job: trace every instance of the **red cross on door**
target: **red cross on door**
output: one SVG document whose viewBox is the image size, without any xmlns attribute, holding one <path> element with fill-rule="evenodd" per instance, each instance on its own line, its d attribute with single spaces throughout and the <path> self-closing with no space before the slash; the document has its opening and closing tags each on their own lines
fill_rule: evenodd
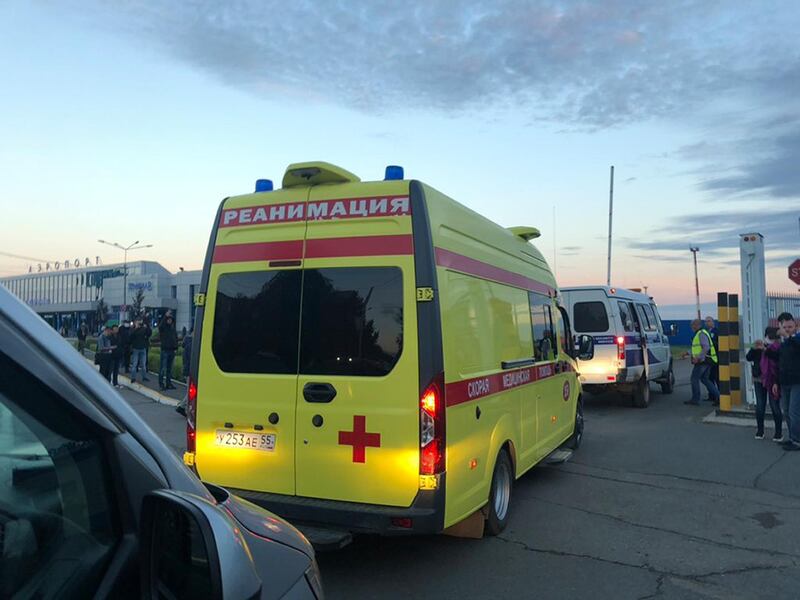
<svg viewBox="0 0 800 600">
<path fill-rule="evenodd" d="M 366 428 L 366 416 L 362 415 L 354 415 L 353 420 L 353 431 L 339 431 L 339 436 L 338 441 L 339 445 L 353 445 L 352 462 L 357 463 L 365 463 L 366 457 L 366 447 L 380 447 L 380 439 L 381 437 L 379 433 L 367 433 Z"/>
</svg>

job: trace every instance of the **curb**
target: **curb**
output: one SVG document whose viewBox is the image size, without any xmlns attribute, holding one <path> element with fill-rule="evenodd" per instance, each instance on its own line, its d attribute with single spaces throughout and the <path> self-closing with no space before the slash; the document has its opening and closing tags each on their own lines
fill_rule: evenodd
<svg viewBox="0 0 800 600">
<path fill-rule="evenodd" d="M 130 378 L 124 375 L 118 374 L 118 381 L 120 385 L 154 401 L 155 402 L 173 407 L 177 407 L 180 401 L 162 394 L 143 385 L 131 382 Z M 98 369 L 93 361 L 84 356 L 85 360 L 87 360 L 93 368 Z"/>
<path fill-rule="evenodd" d="M 742 416 L 725 416 L 717 414 L 716 409 L 701 420 L 704 423 L 708 423 L 729 425 L 736 426 L 754 428 L 756 427 L 756 422 L 755 418 L 746 418 Z M 771 425 L 765 420 L 765 429 Z"/>
</svg>

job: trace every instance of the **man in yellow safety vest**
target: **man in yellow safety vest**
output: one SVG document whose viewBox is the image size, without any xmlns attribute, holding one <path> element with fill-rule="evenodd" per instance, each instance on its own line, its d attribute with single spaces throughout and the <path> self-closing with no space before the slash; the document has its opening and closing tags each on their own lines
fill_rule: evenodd
<svg viewBox="0 0 800 600">
<path fill-rule="evenodd" d="M 694 334 L 691 349 L 691 359 L 694 366 L 691 375 L 691 385 L 692 395 L 691 400 L 687 400 L 683 404 L 700 405 L 700 382 L 708 389 L 710 402 L 718 403 L 720 394 L 717 387 L 710 377 L 711 366 L 718 364 L 717 353 L 710 335 L 702 326 L 703 322 L 699 319 L 694 319 L 690 325 Z"/>
</svg>

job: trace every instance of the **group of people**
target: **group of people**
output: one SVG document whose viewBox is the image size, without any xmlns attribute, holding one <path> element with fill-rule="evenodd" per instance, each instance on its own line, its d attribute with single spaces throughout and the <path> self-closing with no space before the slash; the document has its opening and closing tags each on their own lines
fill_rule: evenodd
<svg viewBox="0 0 800 600">
<path fill-rule="evenodd" d="M 778 327 L 767 327 L 764 340 L 757 340 L 745 357 L 751 364 L 756 396 L 756 416 L 757 424 L 756 439 L 764 439 L 764 423 L 767 403 L 769 404 L 774 423 L 773 441 L 780 443 L 786 451 L 800 451 L 800 333 L 793 315 L 787 312 L 778 316 Z M 786 424 L 787 436 L 783 432 L 784 422 Z"/>
<path fill-rule="evenodd" d="M 765 339 L 756 341 L 745 357 L 751 364 L 756 400 L 756 439 L 764 439 L 764 424 L 767 404 L 769 404 L 774 422 L 773 442 L 781 443 L 783 448 L 788 451 L 800 450 L 800 333 L 792 314 L 785 312 L 778 316 L 778 327 L 766 327 Z M 691 324 L 694 335 L 690 352 L 693 368 L 691 378 L 692 396 L 685 404 L 700 405 L 700 385 L 706 386 L 709 396 L 708 401 L 719 404 L 718 369 L 718 352 L 717 337 L 713 319 L 709 317 L 705 323 L 696 318 Z"/>
<path fill-rule="evenodd" d="M 101 374 L 115 387 L 119 387 L 118 376 L 122 369 L 130 375 L 131 382 L 136 383 L 138 373 L 141 369 L 141 381 L 148 381 L 147 359 L 153 331 L 143 319 L 139 318 L 131 322 L 123 322 L 122 326 L 106 324 L 98 339 L 95 361 L 99 366 Z M 175 389 L 172 380 L 172 371 L 176 353 L 182 342 L 184 353 L 183 372 L 187 375 L 192 339 L 191 332 L 184 332 L 180 344 L 172 312 L 168 310 L 158 325 L 160 348 L 159 387 L 161 391 Z"/>
</svg>

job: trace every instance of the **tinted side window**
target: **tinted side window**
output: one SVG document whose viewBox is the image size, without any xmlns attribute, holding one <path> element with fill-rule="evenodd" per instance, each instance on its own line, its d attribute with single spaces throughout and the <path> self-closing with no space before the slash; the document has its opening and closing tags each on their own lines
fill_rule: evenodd
<svg viewBox="0 0 800 600">
<path fill-rule="evenodd" d="M 645 305 L 645 310 L 649 320 L 652 326 L 661 333 L 663 333 L 663 328 L 657 313 L 652 305 Z"/>
<path fill-rule="evenodd" d="M 640 317 L 640 320 L 644 329 L 647 331 L 654 331 L 655 328 L 648 317 L 647 313 L 645 311 L 645 306 L 642 304 L 636 304 L 636 308 Z"/>
<path fill-rule="evenodd" d="M 574 315 L 574 327 L 576 332 L 585 333 L 595 333 L 606 332 L 609 328 L 608 318 L 605 303 L 598 301 L 590 302 L 579 302 L 575 304 L 573 309 Z"/>
<path fill-rule="evenodd" d="M 401 269 L 394 267 L 361 267 L 306 270 L 304 273 L 300 368 L 302 374 L 380 376 L 390 372 L 400 357 L 403 345 L 403 286 Z"/>
<path fill-rule="evenodd" d="M 625 332 L 633 332 L 635 329 L 633 320 L 633 316 L 631 315 L 629 306 L 628 302 L 618 301 L 619 311 L 621 321 Z"/>
<path fill-rule="evenodd" d="M 549 297 L 534 293 L 529 293 L 534 349 L 534 359 L 537 361 L 550 361 L 554 360 L 557 353 L 557 347 Z"/>
<path fill-rule="evenodd" d="M 102 441 L 62 399 L 5 355 L 0 352 L 0 543 L 0 581 L 0 598 L 32 598 L 91 597 L 119 538 L 110 477 Z"/>
<path fill-rule="evenodd" d="M 224 274 L 218 278 L 212 344 L 212 350 L 220 369 L 227 372 L 248 373 L 297 374 L 298 335 L 300 304 L 301 271 L 297 270 L 281 271 L 262 271 Z"/>
</svg>

